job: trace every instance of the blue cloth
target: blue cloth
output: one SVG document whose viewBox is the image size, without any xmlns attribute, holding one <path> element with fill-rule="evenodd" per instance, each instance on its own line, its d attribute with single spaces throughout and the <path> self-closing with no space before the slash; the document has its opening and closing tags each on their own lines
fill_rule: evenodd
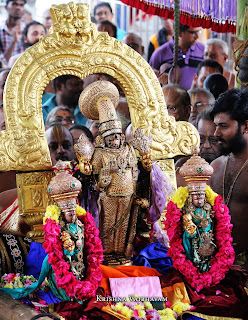
<svg viewBox="0 0 248 320">
<path fill-rule="evenodd" d="M 133 260 L 133 264 L 137 266 L 144 266 L 156 269 L 156 270 L 162 274 L 166 274 L 168 269 L 172 267 L 172 259 L 168 257 L 167 256 L 167 252 L 168 250 L 159 243 L 152 243 L 140 251 L 139 255 Z"/>
<path fill-rule="evenodd" d="M 53 294 L 50 289 L 48 292 L 47 292 L 40 290 L 39 289 L 37 293 L 38 295 L 41 299 L 46 301 L 47 304 L 52 304 L 56 303 L 61 302 L 61 300 L 55 296 Z"/>
<path fill-rule="evenodd" d="M 182 318 L 184 320 L 202 320 L 202 318 L 195 316 L 191 314 L 186 314 L 188 313 L 184 314 L 183 313 Z"/>
<path fill-rule="evenodd" d="M 44 123 L 46 123 L 46 119 L 49 112 L 55 107 L 56 107 L 56 95 L 54 95 L 46 101 L 43 105 L 42 108 Z M 76 124 L 82 125 L 85 126 L 87 119 L 87 118 L 83 116 L 79 109 L 79 106 L 77 105 L 74 111 L 74 115 Z"/>
<path fill-rule="evenodd" d="M 117 29 L 117 39 L 121 41 L 126 33 L 126 31 L 122 29 L 118 28 Z"/>
<path fill-rule="evenodd" d="M 36 242 L 32 242 L 30 246 L 30 250 L 26 260 L 25 274 L 28 275 L 32 275 L 37 279 L 38 279 L 41 271 L 42 264 L 46 256 L 45 250 L 44 249 L 41 243 Z"/>
<path fill-rule="evenodd" d="M 32 242 L 30 246 L 30 250 L 26 260 L 25 274 L 28 275 L 32 275 L 37 279 L 38 279 L 40 275 L 43 262 L 46 257 L 46 254 L 44 249 L 41 243 L 33 242 Z M 54 296 L 50 289 L 47 293 L 39 289 L 37 293 L 40 298 L 44 300 L 49 304 L 60 302 L 61 300 Z M 29 299 L 22 300 L 26 302 L 29 301 L 27 300 Z"/>
<path fill-rule="evenodd" d="M 181 70 L 181 79 L 179 84 L 187 90 L 189 90 L 191 87 L 194 75 L 196 73 L 198 64 L 203 61 L 204 47 L 203 43 L 197 41 L 195 44 L 191 45 L 187 52 L 185 53 L 178 47 L 178 65 Z M 172 37 L 171 40 L 164 44 L 154 51 L 149 62 L 150 65 L 157 70 L 159 70 L 161 65 L 167 63 L 173 65 L 174 47 L 174 40 Z"/>
<path fill-rule="evenodd" d="M 43 93 L 42 98 L 42 105 L 44 105 L 46 101 L 50 99 L 50 98 L 54 96 L 54 93 L 46 92 L 48 93 Z"/>
</svg>

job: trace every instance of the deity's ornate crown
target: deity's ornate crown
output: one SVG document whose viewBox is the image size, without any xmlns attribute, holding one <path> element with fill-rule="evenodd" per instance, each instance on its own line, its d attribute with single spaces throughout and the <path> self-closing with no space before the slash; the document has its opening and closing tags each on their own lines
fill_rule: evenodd
<svg viewBox="0 0 248 320">
<path fill-rule="evenodd" d="M 64 205 L 65 199 L 70 204 L 70 200 L 75 203 L 75 197 L 76 199 L 78 195 L 81 190 L 81 182 L 77 179 L 72 176 L 72 167 L 70 162 L 66 161 L 59 160 L 53 168 L 53 171 L 54 169 L 56 175 L 52 178 L 50 183 L 48 186 L 47 191 L 49 195 L 53 198 L 60 208 L 60 203 Z"/>
<path fill-rule="evenodd" d="M 117 107 L 119 100 L 119 94 L 118 90 L 115 85 L 108 81 L 101 80 L 92 83 L 85 88 L 81 94 L 79 100 L 79 107 L 81 112 L 86 118 L 95 120 L 98 119 L 100 120 L 99 130 L 100 134 L 104 137 L 116 133 L 122 133 L 122 129 L 121 122 L 117 119 L 117 115 L 115 109 Z"/>
<path fill-rule="evenodd" d="M 199 156 L 198 155 L 199 151 L 197 147 L 193 147 L 192 150 L 193 156 L 183 164 L 179 171 L 180 175 L 183 177 L 187 184 L 189 188 L 189 192 L 201 192 L 206 190 L 206 183 L 209 179 L 213 173 L 213 169 L 204 159 Z"/>
</svg>

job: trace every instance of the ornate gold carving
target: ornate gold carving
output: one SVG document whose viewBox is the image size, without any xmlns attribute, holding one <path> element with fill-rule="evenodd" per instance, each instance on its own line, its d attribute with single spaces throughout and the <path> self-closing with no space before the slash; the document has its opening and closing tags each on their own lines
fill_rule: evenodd
<svg viewBox="0 0 248 320">
<path fill-rule="evenodd" d="M 48 184 L 54 175 L 54 171 L 42 171 L 40 172 L 36 172 L 18 173 L 16 178 L 17 184 L 18 200 L 19 208 L 19 212 L 25 219 L 25 221 L 28 225 L 33 226 L 33 230 L 29 231 L 26 235 L 31 238 L 38 242 L 43 242 L 44 238 L 44 233 L 42 229 L 43 221 L 43 217 L 47 206 L 54 203 L 50 196 L 46 192 Z"/>
<path fill-rule="evenodd" d="M 32 204 L 34 208 L 41 207 L 43 206 L 43 196 L 44 190 L 40 189 L 33 189 L 32 192 L 32 196 L 33 202 Z"/>
<path fill-rule="evenodd" d="M 33 230 L 27 233 L 27 237 L 31 238 L 35 238 L 35 241 L 41 243 L 45 242 L 44 241 L 44 232 L 42 228 L 42 223 L 35 225 L 33 225 Z"/>
<path fill-rule="evenodd" d="M 153 71 L 147 62 L 136 52 L 126 45 L 116 39 L 112 38 L 105 32 L 98 32 L 94 24 L 90 22 L 90 13 L 88 4 L 69 3 L 50 7 L 53 23 L 53 29 L 52 33 L 41 38 L 39 42 L 26 50 L 16 62 L 11 71 L 6 82 L 3 101 L 6 124 L 6 130 L 0 133 L 0 170 L 6 171 L 12 169 L 21 171 L 47 169 L 51 164 L 45 133 L 42 115 L 41 98 L 46 85 L 53 79 L 61 75 L 69 74 L 77 76 L 82 79 L 93 73 L 105 73 L 117 79 L 127 98 L 134 129 L 139 127 L 145 130 L 146 134 L 153 136 L 153 142 L 151 146 L 153 158 L 170 158 L 180 154 L 190 154 L 191 146 L 199 143 L 199 137 L 195 128 L 187 122 L 175 122 L 174 117 L 169 117 L 160 85 Z"/>
<path fill-rule="evenodd" d="M 31 213 L 25 214 L 24 213 L 25 221 L 28 223 L 26 224 L 32 225 L 32 226 L 36 224 L 40 224 L 42 227 L 43 223 L 43 219 L 44 213 L 38 212 Z"/>
<path fill-rule="evenodd" d="M 18 199 L 19 209 L 19 213 L 24 217 L 26 222 L 31 226 L 36 225 L 42 226 L 44 213 L 48 205 L 53 204 L 53 201 L 47 193 L 46 191 L 49 183 L 54 174 L 52 171 L 42 171 L 39 172 L 18 173 L 16 178 L 17 184 Z M 27 234 L 31 237 L 35 237 L 36 242 L 40 237 L 40 232 L 37 233 L 34 229 Z"/>
<path fill-rule="evenodd" d="M 37 172 L 33 172 L 28 174 L 24 176 L 23 175 L 22 181 L 24 186 L 31 185 L 39 185 L 44 183 L 44 176 Z"/>
</svg>

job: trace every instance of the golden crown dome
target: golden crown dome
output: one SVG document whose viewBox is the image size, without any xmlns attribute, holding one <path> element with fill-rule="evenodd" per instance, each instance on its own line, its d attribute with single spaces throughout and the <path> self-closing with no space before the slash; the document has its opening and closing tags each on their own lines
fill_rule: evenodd
<svg viewBox="0 0 248 320">
<path fill-rule="evenodd" d="M 99 120 L 99 103 L 102 99 L 107 98 L 111 103 L 114 109 L 117 108 L 119 101 L 119 92 L 116 86 L 112 83 L 108 81 L 103 80 L 99 80 L 92 83 L 87 86 L 82 92 L 79 98 L 78 104 L 81 112 L 86 118 L 95 120 Z"/>
<path fill-rule="evenodd" d="M 64 203 L 66 198 L 66 202 L 70 202 L 70 199 L 73 199 L 73 202 L 78 195 L 81 190 L 81 182 L 77 179 L 72 176 L 72 167 L 70 163 L 71 162 L 59 160 L 53 168 L 53 171 L 54 169 L 56 175 L 52 178 L 50 183 L 47 188 L 47 191 L 49 195 L 53 198 L 59 207 L 60 207 L 60 203 Z"/>
<path fill-rule="evenodd" d="M 121 122 L 117 119 L 116 109 L 118 105 L 119 99 L 119 92 L 116 86 L 112 83 L 108 81 L 100 80 L 92 83 L 85 88 L 81 94 L 79 98 L 79 107 L 82 114 L 89 119 L 100 119 L 99 131 L 103 137 L 116 133 L 122 133 L 122 129 Z"/>
<path fill-rule="evenodd" d="M 189 188 L 189 192 L 196 192 L 205 191 L 206 187 L 206 183 L 209 179 L 213 173 L 213 169 L 208 163 L 205 159 L 201 158 L 198 154 L 200 150 L 196 147 L 194 147 L 192 151 L 193 155 L 190 159 L 186 161 L 179 171 L 180 175 L 183 177 L 187 184 Z"/>
</svg>

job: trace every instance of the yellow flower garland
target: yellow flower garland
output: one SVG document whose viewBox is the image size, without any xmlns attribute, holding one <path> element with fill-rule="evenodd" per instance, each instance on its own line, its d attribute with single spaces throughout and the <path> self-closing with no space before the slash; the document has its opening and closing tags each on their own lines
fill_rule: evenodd
<svg viewBox="0 0 248 320">
<path fill-rule="evenodd" d="M 176 192 L 174 196 L 173 196 L 171 201 L 176 204 L 179 209 L 183 208 L 187 198 L 189 194 L 188 187 L 179 187 Z"/>
<path fill-rule="evenodd" d="M 215 198 L 219 195 L 213 191 L 210 187 L 211 186 L 206 185 L 206 200 L 209 204 L 210 203 L 211 206 L 214 206 Z"/>
<path fill-rule="evenodd" d="M 178 314 L 176 315 L 181 315 L 183 312 L 191 309 L 191 305 L 187 303 L 178 302 L 178 303 L 174 305 L 173 310 L 167 307 L 165 309 L 161 310 L 157 310 L 158 313 L 161 319 L 162 320 L 176 320 L 177 316 L 175 315 L 174 311 Z M 131 319 L 132 316 L 134 316 L 134 311 L 128 307 L 123 304 L 122 302 L 117 302 L 119 303 L 114 304 L 111 305 L 111 309 L 115 311 L 115 312 L 119 312 L 126 317 Z M 149 302 L 144 302 L 142 305 L 138 304 L 133 306 L 134 310 L 138 310 L 138 316 L 143 319 L 144 318 L 145 319 L 146 314 L 146 310 L 154 309 L 151 303 Z"/>
<path fill-rule="evenodd" d="M 176 192 L 171 201 L 176 204 L 179 209 L 182 209 L 184 206 L 189 194 L 188 187 L 179 187 Z M 215 198 L 216 198 L 218 194 L 213 191 L 210 187 L 211 186 L 206 185 L 206 200 L 212 207 L 214 204 Z"/>
<path fill-rule="evenodd" d="M 46 220 L 49 219 L 55 220 L 58 224 L 59 222 L 59 217 L 61 212 L 58 206 L 54 205 L 47 206 L 45 216 L 43 218 L 43 222 L 44 226 L 46 224 Z M 86 210 L 81 207 L 77 205 L 76 210 L 76 216 L 86 215 Z"/>
</svg>

